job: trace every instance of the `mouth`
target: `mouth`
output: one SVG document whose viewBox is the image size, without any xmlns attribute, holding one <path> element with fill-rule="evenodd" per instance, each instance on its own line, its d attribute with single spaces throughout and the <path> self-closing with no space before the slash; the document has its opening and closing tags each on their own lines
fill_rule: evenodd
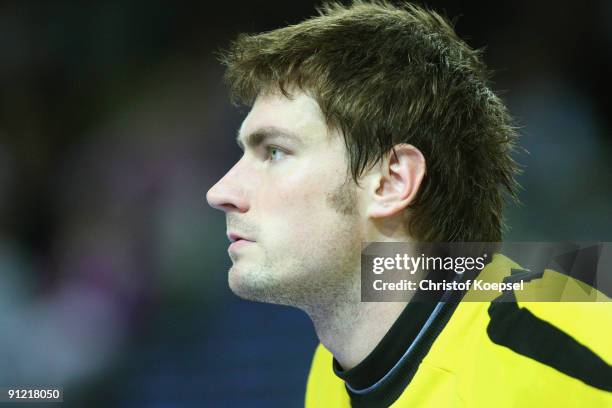
<svg viewBox="0 0 612 408">
<path fill-rule="evenodd" d="M 240 241 L 255 242 L 251 239 L 249 239 L 237 233 L 232 232 L 227 234 L 230 243 L 234 243 Z"/>
<path fill-rule="evenodd" d="M 228 251 L 232 252 L 246 245 L 254 243 L 254 241 L 243 236 L 237 233 L 228 233 L 228 237 L 230 241 L 230 244 L 228 248 Z"/>
</svg>

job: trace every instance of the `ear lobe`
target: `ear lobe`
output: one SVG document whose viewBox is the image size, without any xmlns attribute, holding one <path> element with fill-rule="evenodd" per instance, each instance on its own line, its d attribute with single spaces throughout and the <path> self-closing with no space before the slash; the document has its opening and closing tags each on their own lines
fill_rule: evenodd
<svg viewBox="0 0 612 408">
<path fill-rule="evenodd" d="M 397 144 L 381 162 L 380 173 L 376 177 L 368 209 L 368 215 L 373 218 L 383 218 L 396 215 L 408 207 L 416 197 L 426 172 L 426 165 L 424 157 L 419 149 L 409 144 Z"/>
</svg>

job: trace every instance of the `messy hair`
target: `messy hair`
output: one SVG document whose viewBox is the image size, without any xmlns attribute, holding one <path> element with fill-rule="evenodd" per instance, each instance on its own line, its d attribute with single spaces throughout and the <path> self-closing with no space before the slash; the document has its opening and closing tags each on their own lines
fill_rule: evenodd
<svg viewBox="0 0 612 408">
<path fill-rule="evenodd" d="M 317 101 L 329 126 L 338 129 L 344 137 L 350 164 L 350 172 L 355 182 L 369 169 L 392 151 L 395 144 L 408 143 L 422 151 L 427 163 L 426 175 L 415 200 L 410 204 L 407 231 L 412 237 L 424 241 L 500 241 L 503 227 L 502 208 L 507 197 L 516 200 L 518 166 L 511 156 L 516 144 L 517 134 L 505 105 L 489 88 L 490 74 L 482 60 L 480 51 L 471 48 L 457 36 L 451 25 L 437 13 L 411 4 L 393 5 L 385 1 L 357 1 L 348 6 L 330 2 L 318 10 L 319 14 L 298 24 L 255 35 L 242 34 L 220 55 L 226 69 L 225 77 L 234 102 L 251 106 L 258 95 L 275 89 L 290 97 L 290 90 L 295 88 L 311 94 Z"/>
</svg>

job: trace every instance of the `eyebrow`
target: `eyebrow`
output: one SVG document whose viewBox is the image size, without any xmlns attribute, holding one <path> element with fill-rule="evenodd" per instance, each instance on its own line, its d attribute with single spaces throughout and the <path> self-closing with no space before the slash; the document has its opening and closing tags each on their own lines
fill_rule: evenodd
<svg viewBox="0 0 612 408">
<path fill-rule="evenodd" d="M 298 144 L 302 144 L 302 139 L 294 133 L 286 129 L 270 126 L 272 127 L 265 127 L 257 129 L 246 136 L 243 141 L 238 132 L 236 139 L 236 141 L 242 150 L 244 150 L 245 145 L 251 148 L 255 148 L 259 146 L 269 139 L 286 139 Z"/>
</svg>

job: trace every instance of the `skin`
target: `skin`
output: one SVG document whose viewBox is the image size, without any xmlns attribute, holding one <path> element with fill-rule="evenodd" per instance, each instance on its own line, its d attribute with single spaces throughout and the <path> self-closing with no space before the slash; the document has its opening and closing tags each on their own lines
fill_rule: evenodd
<svg viewBox="0 0 612 408">
<path fill-rule="evenodd" d="M 425 173 L 425 159 L 415 146 L 400 144 L 360 178 L 358 187 L 350 177 L 348 159 L 343 137 L 337 130 L 329 128 L 315 99 L 302 91 L 293 91 L 290 99 L 277 92 L 261 93 L 240 128 L 238 142 L 244 151 L 243 157 L 206 193 L 209 205 L 225 212 L 228 235 L 236 234 L 248 240 L 232 244 L 228 250 L 232 263 L 228 278 L 230 287 L 235 294 L 246 299 L 295 306 L 305 311 L 313 321 L 318 337 L 346 370 L 352 368 L 369 354 L 394 322 L 406 303 L 360 303 L 360 250 L 363 241 L 411 241 L 403 227 L 409 214 L 406 208 L 415 197 Z"/>
</svg>

